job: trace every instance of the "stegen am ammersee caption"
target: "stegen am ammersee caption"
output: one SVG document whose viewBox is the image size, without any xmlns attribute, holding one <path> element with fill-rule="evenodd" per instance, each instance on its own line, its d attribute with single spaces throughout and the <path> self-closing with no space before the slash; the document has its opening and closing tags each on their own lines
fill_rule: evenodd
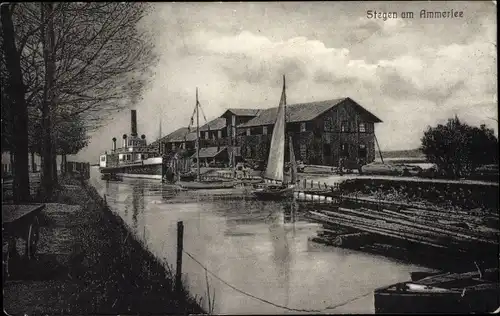
<svg viewBox="0 0 500 316">
<path fill-rule="evenodd" d="M 420 10 L 417 16 L 413 11 L 389 12 L 373 10 L 369 10 L 365 13 L 368 19 L 381 19 L 383 20 L 401 18 L 414 19 L 412 18 L 429 19 L 443 19 L 464 18 L 464 12 L 452 9 L 450 10 L 434 11 Z"/>
</svg>

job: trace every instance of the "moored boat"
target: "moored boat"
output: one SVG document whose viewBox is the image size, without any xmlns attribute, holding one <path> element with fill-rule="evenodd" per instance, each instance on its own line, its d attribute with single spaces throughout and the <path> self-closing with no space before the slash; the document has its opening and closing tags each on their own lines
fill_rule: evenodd
<svg viewBox="0 0 500 316">
<path fill-rule="evenodd" d="M 103 180 L 110 181 L 123 181 L 123 177 L 117 174 L 113 173 L 104 173 L 101 175 L 101 179 Z"/>
<path fill-rule="evenodd" d="M 214 180 L 201 180 L 200 163 L 200 147 L 199 134 L 200 136 L 199 127 L 199 117 L 200 103 L 198 99 L 198 88 L 196 88 L 196 103 L 193 115 L 196 114 L 196 172 L 191 171 L 183 173 L 179 173 L 177 176 L 178 182 L 177 180 L 176 184 L 183 189 L 190 189 L 194 190 L 205 189 L 223 189 L 232 188 L 237 184 L 233 181 L 222 181 L 222 179 Z M 193 116 L 190 121 L 193 122 Z M 190 125 L 188 128 L 192 127 Z"/>
<path fill-rule="evenodd" d="M 375 290 L 374 294 L 375 308 L 375 313 L 486 313 L 495 311 L 500 305 L 500 295 L 499 272 L 498 268 L 482 271 L 463 273 L 443 273 L 426 277 L 417 281 L 404 282 L 395 284 Z"/>
<path fill-rule="evenodd" d="M 112 137 L 112 148 L 110 152 L 106 152 L 100 156 L 99 168 L 101 173 L 105 178 L 117 176 L 124 177 L 139 177 L 160 179 L 162 175 L 162 158 L 159 154 L 159 150 L 151 147 L 147 145 L 146 136 L 142 135 L 138 137 L 137 129 L 136 110 L 131 110 L 131 131 L 130 135 L 124 134 L 121 148 L 117 148 L 116 143 L 117 139 Z"/>
<path fill-rule="evenodd" d="M 285 166 L 286 108 L 286 89 L 285 76 L 283 76 L 283 88 L 276 119 L 273 129 L 270 148 L 267 165 L 263 177 L 265 182 L 254 185 L 253 194 L 260 199 L 274 199 L 293 198 L 293 190 L 296 179 L 297 171 L 291 136 L 289 141 L 290 157 L 290 176 L 286 180 L 284 171 Z"/>
</svg>

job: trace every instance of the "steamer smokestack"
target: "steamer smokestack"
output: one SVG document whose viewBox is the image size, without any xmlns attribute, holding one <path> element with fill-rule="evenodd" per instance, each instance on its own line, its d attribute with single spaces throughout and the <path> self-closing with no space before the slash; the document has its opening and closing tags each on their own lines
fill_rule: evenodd
<svg viewBox="0 0 500 316">
<path fill-rule="evenodd" d="M 138 135 L 137 132 L 137 123 L 136 114 L 136 110 L 131 110 L 131 137 L 136 137 Z"/>
<path fill-rule="evenodd" d="M 122 138 L 123 138 L 122 146 L 123 148 L 127 148 L 127 136 L 125 133 Z"/>
<path fill-rule="evenodd" d="M 112 139 L 112 151 L 115 151 L 116 149 L 116 139 L 114 136 Z"/>
</svg>

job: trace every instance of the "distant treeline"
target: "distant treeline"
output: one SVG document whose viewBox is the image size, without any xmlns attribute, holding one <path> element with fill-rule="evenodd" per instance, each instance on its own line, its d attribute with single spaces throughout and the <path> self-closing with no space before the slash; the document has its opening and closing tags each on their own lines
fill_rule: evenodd
<svg viewBox="0 0 500 316">
<path fill-rule="evenodd" d="M 383 158 L 425 158 L 425 156 L 421 150 L 417 148 L 418 149 L 401 150 L 387 151 L 383 151 L 382 154 Z"/>
</svg>

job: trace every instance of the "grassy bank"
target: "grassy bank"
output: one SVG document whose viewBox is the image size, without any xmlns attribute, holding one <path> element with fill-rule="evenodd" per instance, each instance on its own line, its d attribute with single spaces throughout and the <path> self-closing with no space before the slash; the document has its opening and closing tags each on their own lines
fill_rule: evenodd
<svg viewBox="0 0 500 316">
<path fill-rule="evenodd" d="M 165 264 L 151 254 L 142 243 L 131 234 L 122 219 L 104 206 L 104 202 L 94 189 L 88 185 L 72 179 L 64 179 L 56 201 L 61 204 L 48 205 L 40 238 L 40 247 L 45 248 L 36 261 L 29 264 L 29 275 L 16 275 L 4 285 L 5 303 L 6 311 L 13 313 L 17 312 L 79 314 L 181 314 L 204 313 L 199 303 L 184 290 L 176 294 L 173 289 L 174 275 Z"/>
</svg>

